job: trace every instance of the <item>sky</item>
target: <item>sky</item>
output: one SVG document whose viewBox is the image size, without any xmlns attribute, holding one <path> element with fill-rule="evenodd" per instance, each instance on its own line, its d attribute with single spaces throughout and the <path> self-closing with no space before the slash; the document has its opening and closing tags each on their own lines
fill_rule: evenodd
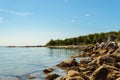
<svg viewBox="0 0 120 80">
<path fill-rule="evenodd" d="M 73 37 L 77 37 L 81 35 L 85 35 L 95 33 L 105 32 L 114 31 L 119 31 L 120 27 L 120 0 L 0 0 L 0 45 L 2 46 L 15 45 L 42 45 L 46 44 L 49 40 L 54 39 L 63 39 Z"/>
</svg>

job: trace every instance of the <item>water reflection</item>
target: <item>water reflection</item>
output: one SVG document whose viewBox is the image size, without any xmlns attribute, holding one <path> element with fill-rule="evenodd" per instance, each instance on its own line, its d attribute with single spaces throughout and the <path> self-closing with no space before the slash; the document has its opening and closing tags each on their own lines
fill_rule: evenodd
<svg viewBox="0 0 120 80">
<path fill-rule="evenodd" d="M 63 58 L 61 57 L 65 58 L 70 58 L 72 56 L 77 54 L 77 50 L 75 49 L 57 49 L 49 48 L 49 53 L 51 58 L 52 57 Z"/>
</svg>

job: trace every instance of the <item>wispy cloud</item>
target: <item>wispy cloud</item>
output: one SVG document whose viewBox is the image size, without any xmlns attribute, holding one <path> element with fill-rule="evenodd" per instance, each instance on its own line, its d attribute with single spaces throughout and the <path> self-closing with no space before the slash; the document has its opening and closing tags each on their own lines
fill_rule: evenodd
<svg viewBox="0 0 120 80">
<path fill-rule="evenodd" d="M 88 13 L 86 13 L 85 16 L 88 17 L 91 15 Z"/>
<path fill-rule="evenodd" d="M 68 0 L 64 0 L 66 4 L 67 2 L 68 4 Z"/>
<path fill-rule="evenodd" d="M 0 17 L 0 24 L 3 23 L 3 17 Z"/>
<path fill-rule="evenodd" d="M 29 12 L 22 12 L 10 10 L 0 9 L 0 12 L 5 12 L 6 13 L 13 14 L 21 16 L 28 16 L 33 14 Z"/>
<path fill-rule="evenodd" d="M 75 23 L 77 21 L 74 19 L 73 18 L 72 23 Z"/>
</svg>

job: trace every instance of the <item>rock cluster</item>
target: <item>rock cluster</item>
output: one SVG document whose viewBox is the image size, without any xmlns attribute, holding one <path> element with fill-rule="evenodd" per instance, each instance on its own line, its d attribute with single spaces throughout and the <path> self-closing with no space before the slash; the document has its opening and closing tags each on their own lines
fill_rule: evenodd
<svg viewBox="0 0 120 80">
<path fill-rule="evenodd" d="M 77 62 L 75 58 L 77 57 L 72 56 L 73 58 L 70 60 L 64 61 L 56 65 L 60 68 L 66 71 L 67 72 L 65 76 L 61 76 L 63 77 L 58 80 L 120 80 L 120 54 L 119 47 L 117 43 L 113 43 L 113 42 L 106 45 L 106 44 L 102 42 L 101 44 L 96 44 L 93 46 L 89 46 L 84 49 L 84 53 L 83 53 L 76 56 L 80 58 L 81 58 L 80 62 Z M 46 80 L 54 80 L 58 77 L 60 76 L 58 75 L 56 75 L 56 77 L 48 79 L 47 77 Z M 52 75 L 54 75 L 53 73 Z M 51 76 L 50 74 L 49 76 Z"/>
</svg>

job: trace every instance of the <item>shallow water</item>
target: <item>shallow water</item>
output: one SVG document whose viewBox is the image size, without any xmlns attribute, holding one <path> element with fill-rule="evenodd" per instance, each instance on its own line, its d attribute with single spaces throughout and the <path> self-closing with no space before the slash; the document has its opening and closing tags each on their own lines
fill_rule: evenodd
<svg viewBox="0 0 120 80">
<path fill-rule="evenodd" d="M 44 76 L 45 76 L 43 72 L 42 73 L 43 69 L 47 68 L 52 67 L 56 69 L 54 72 L 59 74 L 62 75 L 65 73 L 65 72 L 55 66 L 55 65 L 64 60 L 71 59 L 69 58 L 73 55 L 77 55 L 76 50 L 68 49 L 50 49 L 45 47 L 39 48 L 14 48 L 0 47 L 0 80 L 28 80 L 30 76 L 34 76 L 38 77 L 32 80 L 44 80 Z"/>
</svg>

